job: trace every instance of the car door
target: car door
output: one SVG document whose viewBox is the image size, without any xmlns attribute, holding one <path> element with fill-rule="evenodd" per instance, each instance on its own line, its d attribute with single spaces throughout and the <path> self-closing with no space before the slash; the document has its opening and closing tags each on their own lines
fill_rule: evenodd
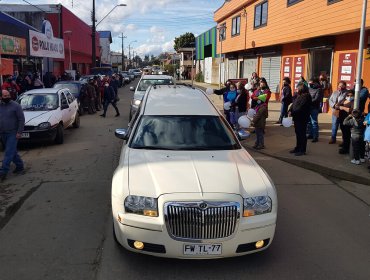
<svg viewBox="0 0 370 280">
<path fill-rule="evenodd" d="M 61 91 L 60 94 L 60 99 L 62 114 L 62 119 L 64 128 L 67 128 L 71 123 L 71 118 L 72 118 L 70 105 L 68 102 L 67 96 L 66 95 L 64 91 Z"/>
<path fill-rule="evenodd" d="M 76 115 L 78 111 L 78 104 L 76 99 L 73 94 L 72 94 L 69 91 L 65 92 L 71 111 L 71 125 L 75 119 Z"/>
</svg>

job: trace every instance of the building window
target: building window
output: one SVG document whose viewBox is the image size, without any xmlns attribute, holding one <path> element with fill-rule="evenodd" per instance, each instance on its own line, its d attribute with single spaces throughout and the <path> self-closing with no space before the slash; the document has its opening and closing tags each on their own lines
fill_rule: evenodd
<svg viewBox="0 0 370 280">
<path fill-rule="evenodd" d="M 268 9 L 268 1 L 265 1 L 255 6 L 255 12 L 254 27 L 256 28 L 260 27 L 265 26 L 267 25 Z"/>
<path fill-rule="evenodd" d="M 287 5 L 289 6 L 297 3 L 302 1 L 304 0 L 287 0 Z"/>
<path fill-rule="evenodd" d="M 241 17 L 239 16 L 232 18 L 232 28 L 231 35 L 233 36 L 240 35 L 240 27 Z"/>
<path fill-rule="evenodd" d="M 221 24 L 219 28 L 218 27 L 219 31 L 219 41 L 224 41 L 226 38 L 226 23 L 222 23 L 224 24 Z"/>
<path fill-rule="evenodd" d="M 331 4 L 333 4 L 341 1 L 343 0 L 328 0 L 328 5 Z"/>
</svg>

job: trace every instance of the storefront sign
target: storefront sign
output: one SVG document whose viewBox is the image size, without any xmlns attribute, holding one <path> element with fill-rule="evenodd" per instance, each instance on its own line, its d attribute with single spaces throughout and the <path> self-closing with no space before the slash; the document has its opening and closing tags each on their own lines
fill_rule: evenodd
<svg viewBox="0 0 370 280">
<path fill-rule="evenodd" d="M 64 54 L 64 39 L 54 38 L 52 28 L 50 22 L 44 20 L 43 29 L 44 33 L 34 32 L 36 31 L 29 30 L 30 44 L 30 56 L 40 57 L 59 58 L 64 59 L 65 55 Z"/>
<path fill-rule="evenodd" d="M 283 62 L 283 78 L 286 77 L 290 77 L 288 78 L 292 79 L 292 66 L 293 58 L 291 57 L 284 57 Z"/>
<path fill-rule="evenodd" d="M 305 58 L 304 56 L 294 57 L 294 81 L 295 89 L 296 91 L 297 87 L 300 77 L 304 75 L 305 71 Z"/>
<path fill-rule="evenodd" d="M 0 34 L 0 54 L 13 55 L 25 56 L 27 55 L 26 48 L 26 39 L 11 36 L 5 35 Z"/>
<path fill-rule="evenodd" d="M 339 69 L 338 80 L 344 81 L 347 83 L 347 87 L 348 89 L 353 88 L 355 82 L 356 76 L 355 77 L 356 67 L 357 53 L 353 52 L 351 53 L 343 53 L 339 54 Z"/>
</svg>

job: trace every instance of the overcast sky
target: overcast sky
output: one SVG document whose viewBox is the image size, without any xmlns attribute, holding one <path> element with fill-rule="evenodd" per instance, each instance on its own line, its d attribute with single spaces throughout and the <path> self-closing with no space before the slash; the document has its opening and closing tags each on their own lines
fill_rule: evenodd
<svg viewBox="0 0 370 280">
<path fill-rule="evenodd" d="M 165 51 L 173 51 L 173 39 L 186 32 L 192 32 L 196 35 L 200 34 L 214 26 L 213 15 L 214 11 L 222 5 L 225 0 L 96 0 L 96 17 L 98 22 L 117 4 L 127 4 L 127 7 L 118 7 L 102 23 L 98 25 L 97 30 L 111 30 L 113 38 L 112 50 L 121 51 L 121 39 L 117 38 L 123 33 L 128 38 L 124 40 L 126 48 L 130 42 L 137 40 L 130 45 L 142 56 L 145 54 L 152 54 L 156 55 Z M 92 0 L 26 0 L 33 4 L 55 4 L 60 3 L 82 18 L 86 23 L 91 24 L 90 15 L 92 4 Z M 20 0 L 1 0 L 2 3 L 25 3 Z"/>
</svg>

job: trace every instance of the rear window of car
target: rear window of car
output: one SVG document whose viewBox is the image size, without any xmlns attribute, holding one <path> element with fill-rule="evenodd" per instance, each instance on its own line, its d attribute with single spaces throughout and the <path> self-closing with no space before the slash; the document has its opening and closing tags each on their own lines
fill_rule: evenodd
<svg viewBox="0 0 370 280">
<path fill-rule="evenodd" d="M 151 116 L 145 115 L 140 119 L 129 147 L 137 149 L 191 150 L 232 150 L 241 148 L 233 132 L 228 127 L 222 118 L 218 116 Z"/>
<path fill-rule="evenodd" d="M 142 79 L 139 84 L 137 90 L 140 91 L 146 91 L 150 86 L 156 84 L 156 85 L 160 85 L 167 84 L 165 85 L 172 84 L 173 84 L 173 81 L 170 79 Z"/>
</svg>

